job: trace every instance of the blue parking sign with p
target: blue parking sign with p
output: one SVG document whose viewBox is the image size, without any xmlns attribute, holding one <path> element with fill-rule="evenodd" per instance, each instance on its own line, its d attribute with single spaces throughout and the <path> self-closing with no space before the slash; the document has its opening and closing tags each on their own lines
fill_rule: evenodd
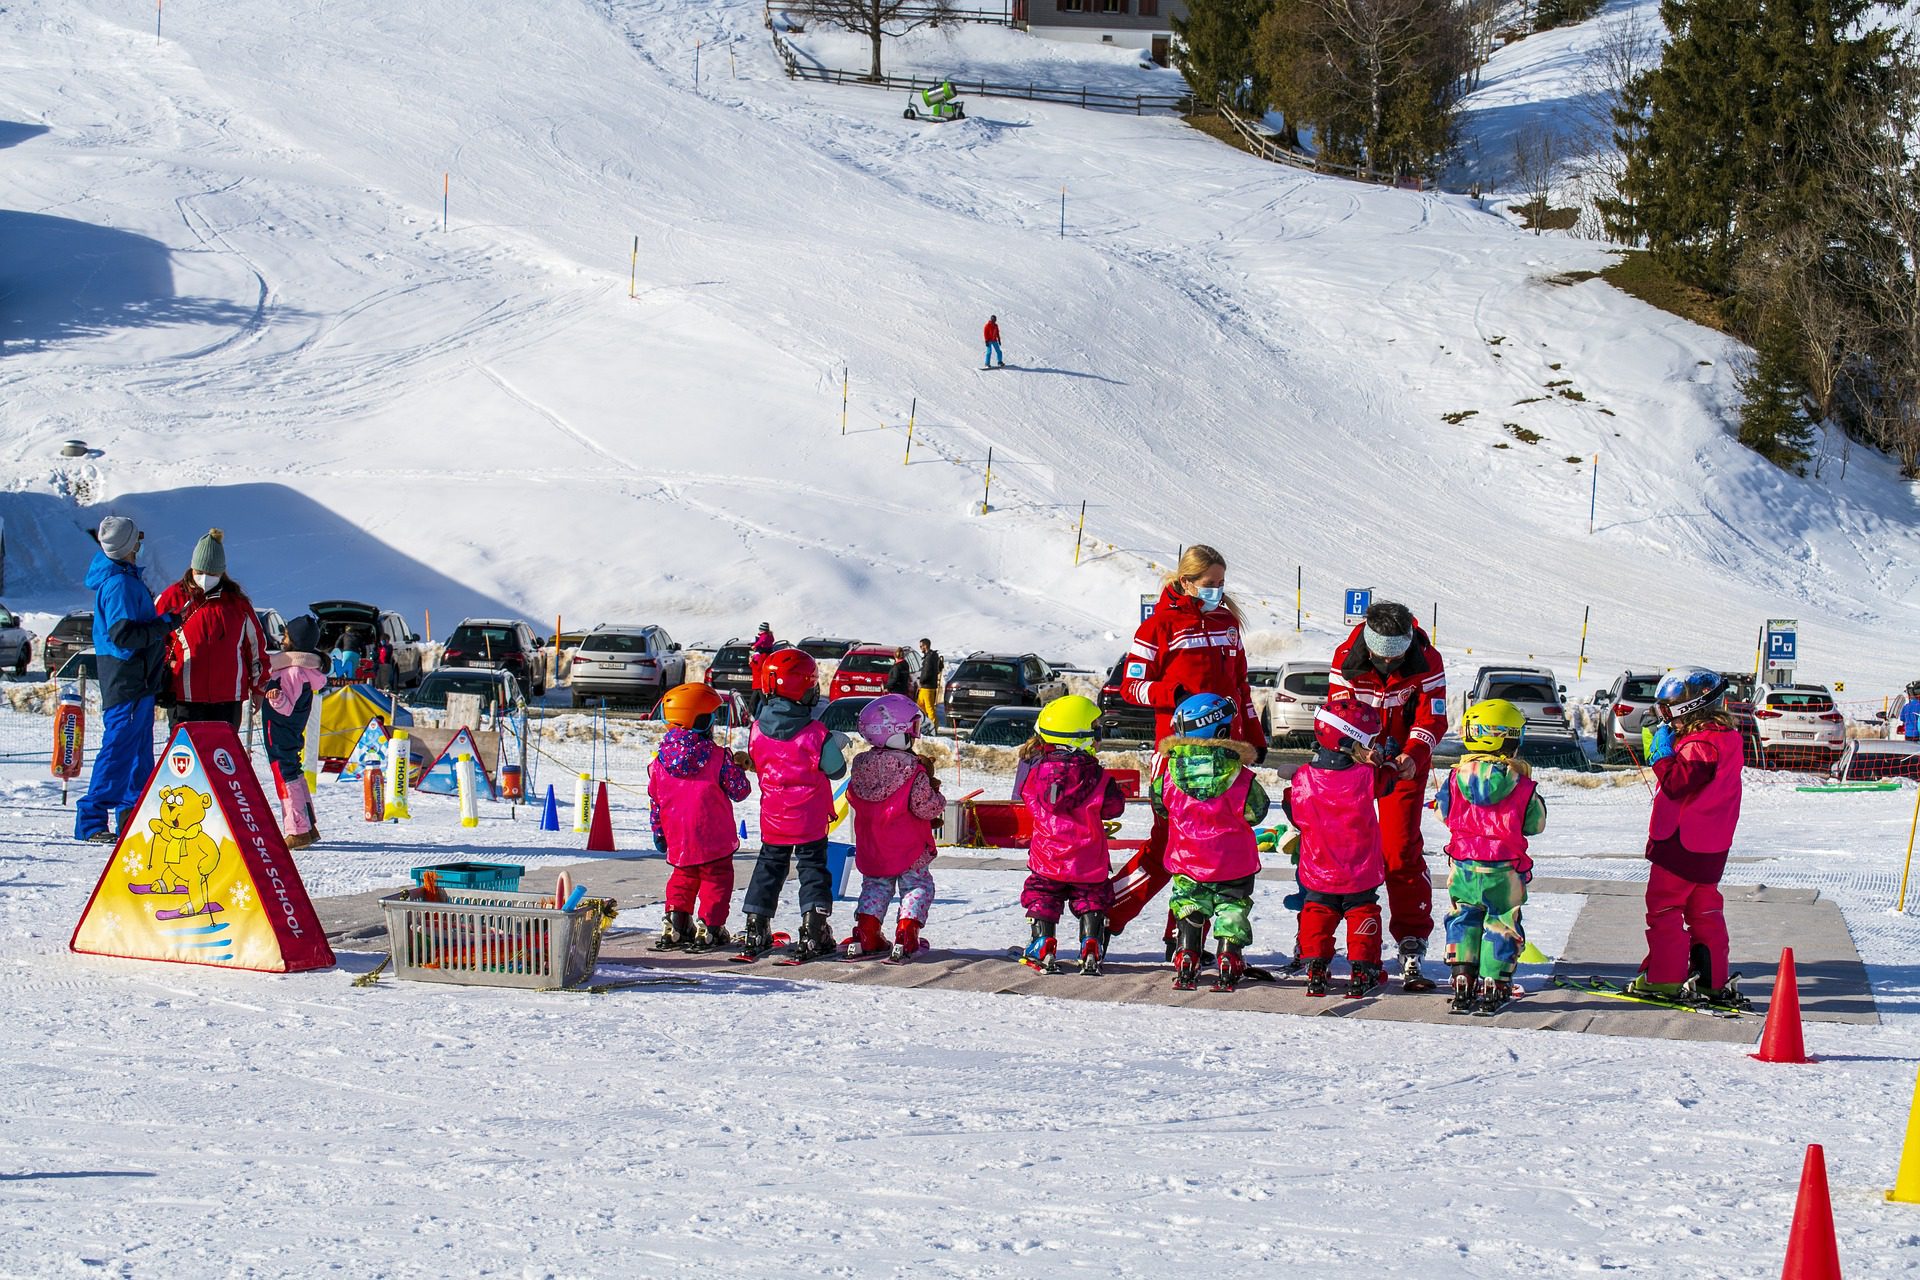
<svg viewBox="0 0 1920 1280">
<path fill-rule="evenodd" d="M 1346 589 L 1345 594 L 1345 619 L 1349 626 L 1363 621 L 1371 601 L 1371 589 Z"/>
<path fill-rule="evenodd" d="M 1790 665 L 1797 661 L 1797 632 L 1793 630 L 1768 630 L 1767 658 L 1771 665 Z"/>
</svg>

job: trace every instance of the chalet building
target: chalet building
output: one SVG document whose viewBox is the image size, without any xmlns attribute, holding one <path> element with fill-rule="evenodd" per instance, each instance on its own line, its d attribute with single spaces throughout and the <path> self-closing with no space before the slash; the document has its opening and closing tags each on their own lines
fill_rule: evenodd
<svg viewBox="0 0 1920 1280">
<path fill-rule="evenodd" d="M 1014 20 L 1035 35 L 1058 39 L 1104 43 L 1145 51 L 1164 66 L 1168 61 L 1172 38 L 1171 17 L 1187 17 L 1186 5 L 1175 0 L 1013 0 Z"/>
</svg>

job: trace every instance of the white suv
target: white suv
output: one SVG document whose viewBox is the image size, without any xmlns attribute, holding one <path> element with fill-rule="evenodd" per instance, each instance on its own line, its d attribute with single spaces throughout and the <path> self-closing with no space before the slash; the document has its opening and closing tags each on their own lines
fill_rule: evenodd
<svg viewBox="0 0 1920 1280">
<path fill-rule="evenodd" d="M 1288 740 L 1312 739 L 1314 715 L 1328 697 L 1331 665 L 1322 661 L 1293 661 L 1270 667 L 1249 668 L 1248 677 L 1254 700 L 1260 711 L 1263 729 L 1271 745 L 1284 745 Z"/>
<path fill-rule="evenodd" d="M 1825 686 L 1809 684 L 1762 685 L 1757 688 L 1753 712 L 1756 733 L 1763 757 L 1771 752 L 1818 751 L 1837 758 L 1846 743 L 1844 715 L 1837 710 L 1831 693 Z"/>
</svg>

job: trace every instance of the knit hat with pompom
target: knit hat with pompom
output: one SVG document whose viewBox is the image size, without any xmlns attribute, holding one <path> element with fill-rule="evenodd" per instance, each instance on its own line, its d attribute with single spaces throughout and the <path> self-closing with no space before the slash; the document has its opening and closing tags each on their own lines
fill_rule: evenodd
<svg viewBox="0 0 1920 1280">
<path fill-rule="evenodd" d="M 191 571 L 224 576 L 226 572 L 226 557 L 222 530 L 216 528 L 209 531 L 196 545 L 190 563 Z"/>
</svg>

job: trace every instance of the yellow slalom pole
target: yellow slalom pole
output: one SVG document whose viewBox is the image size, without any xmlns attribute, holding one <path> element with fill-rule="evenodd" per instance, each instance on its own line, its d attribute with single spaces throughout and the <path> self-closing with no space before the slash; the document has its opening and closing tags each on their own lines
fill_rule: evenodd
<svg viewBox="0 0 1920 1280">
<path fill-rule="evenodd" d="M 1917 788 L 1914 819 L 1910 827 L 1910 836 L 1897 899 L 1896 913 L 1904 914 L 1904 907 L 1915 842 L 1915 833 L 1920 830 L 1920 788 Z"/>
<path fill-rule="evenodd" d="M 1080 562 L 1081 548 L 1084 531 L 1084 526 L 1087 501 L 1083 500 L 1080 512 L 1076 537 L 1076 543 L 1074 561 L 1076 568 Z"/>
<path fill-rule="evenodd" d="M 911 448 L 917 415 L 917 396 L 912 401 L 905 453 L 903 457 L 903 466 L 910 462 Z"/>
<path fill-rule="evenodd" d="M 1590 614 L 1590 606 L 1583 606 L 1583 618 L 1579 658 L 1576 671 L 1576 680 L 1580 679 L 1583 672 Z"/>
<path fill-rule="evenodd" d="M 990 511 L 991 467 L 994 449 L 990 446 L 987 458 L 983 491 L 983 498 L 980 510 L 981 514 L 986 516 Z"/>
</svg>

